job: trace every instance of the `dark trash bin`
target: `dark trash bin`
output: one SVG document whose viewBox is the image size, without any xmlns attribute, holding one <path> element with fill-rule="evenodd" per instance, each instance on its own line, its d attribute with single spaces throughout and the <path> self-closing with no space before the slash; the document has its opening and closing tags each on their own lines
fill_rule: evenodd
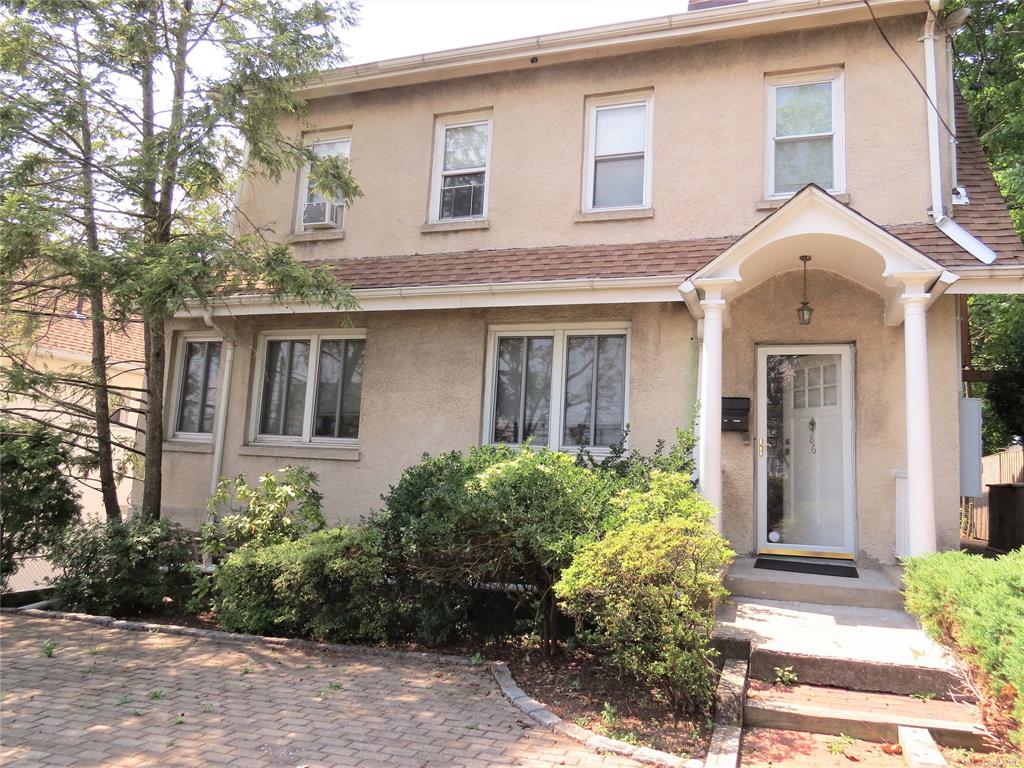
<svg viewBox="0 0 1024 768">
<path fill-rule="evenodd" d="M 1011 550 L 1024 546 L 1024 483 L 988 484 L 989 494 L 988 504 L 989 516 L 989 547 L 1005 551 Z"/>
</svg>

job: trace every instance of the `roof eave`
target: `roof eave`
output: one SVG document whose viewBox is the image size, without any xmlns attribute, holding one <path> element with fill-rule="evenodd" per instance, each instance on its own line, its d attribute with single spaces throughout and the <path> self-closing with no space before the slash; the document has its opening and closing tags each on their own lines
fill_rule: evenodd
<svg viewBox="0 0 1024 768">
<path fill-rule="evenodd" d="M 325 72 L 298 91 L 308 99 L 515 69 L 556 64 L 582 59 L 619 55 L 671 45 L 694 44 L 754 34 L 764 34 L 838 24 L 870 19 L 869 12 L 862 0 L 762 0 L 718 8 L 537 36 L 343 67 Z M 873 0 L 871 6 L 878 18 L 921 12 L 920 4 L 914 0 Z"/>
</svg>

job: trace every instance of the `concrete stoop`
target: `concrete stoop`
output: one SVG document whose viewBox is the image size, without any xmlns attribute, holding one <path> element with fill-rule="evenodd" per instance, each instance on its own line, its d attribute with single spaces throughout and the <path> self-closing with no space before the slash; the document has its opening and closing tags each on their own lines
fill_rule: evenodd
<svg viewBox="0 0 1024 768">
<path fill-rule="evenodd" d="M 774 682 L 777 669 L 787 669 L 800 683 L 894 694 L 925 694 L 944 699 L 960 698 L 962 678 L 954 659 L 941 647 L 928 638 L 911 617 L 901 610 L 785 602 L 736 597 L 732 604 L 720 607 L 714 640 L 726 656 L 750 659 L 750 678 Z"/>
<path fill-rule="evenodd" d="M 774 686 L 761 683 L 751 685 L 747 695 L 743 719 L 745 726 L 793 730 L 832 735 L 844 735 L 867 741 L 895 743 L 900 740 L 900 728 L 911 728 L 929 731 L 935 741 L 946 746 L 967 748 L 982 752 L 987 748 L 988 736 L 975 706 L 971 704 L 936 700 L 923 700 L 889 694 L 854 692 L 842 689 L 818 686 L 798 685 L 790 687 Z"/>
<path fill-rule="evenodd" d="M 755 557 L 740 557 L 732 564 L 724 583 L 733 596 L 754 599 L 854 607 L 903 610 L 903 598 L 900 590 L 899 571 L 894 568 L 858 568 L 859 578 L 852 578 L 760 569 L 754 567 Z"/>
</svg>

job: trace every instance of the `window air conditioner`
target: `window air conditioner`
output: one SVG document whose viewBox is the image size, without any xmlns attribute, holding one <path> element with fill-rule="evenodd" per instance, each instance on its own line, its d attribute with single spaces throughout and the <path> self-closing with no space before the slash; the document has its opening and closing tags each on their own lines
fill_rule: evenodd
<svg viewBox="0 0 1024 768">
<path fill-rule="evenodd" d="M 309 202 L 304 205 L 302 222 L 306 229 L 341 229 L 343 217 L 343 205 L 333 202 L 322 201 L 320 202 Z"/>
</svg>

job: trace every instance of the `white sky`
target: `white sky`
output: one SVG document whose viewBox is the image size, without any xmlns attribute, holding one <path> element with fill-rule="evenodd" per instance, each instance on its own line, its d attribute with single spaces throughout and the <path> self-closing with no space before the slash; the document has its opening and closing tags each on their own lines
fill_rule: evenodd
<svg viewBox="0 0 1024 768">
<path fill-rule="evenodd" d="M 345 52 L 350 62 L 354 64 L 599 25 L 662 16 L 686 11 L 686 0 L 364 0 L 358 26 L 344 33 Z"/>
</svg>

